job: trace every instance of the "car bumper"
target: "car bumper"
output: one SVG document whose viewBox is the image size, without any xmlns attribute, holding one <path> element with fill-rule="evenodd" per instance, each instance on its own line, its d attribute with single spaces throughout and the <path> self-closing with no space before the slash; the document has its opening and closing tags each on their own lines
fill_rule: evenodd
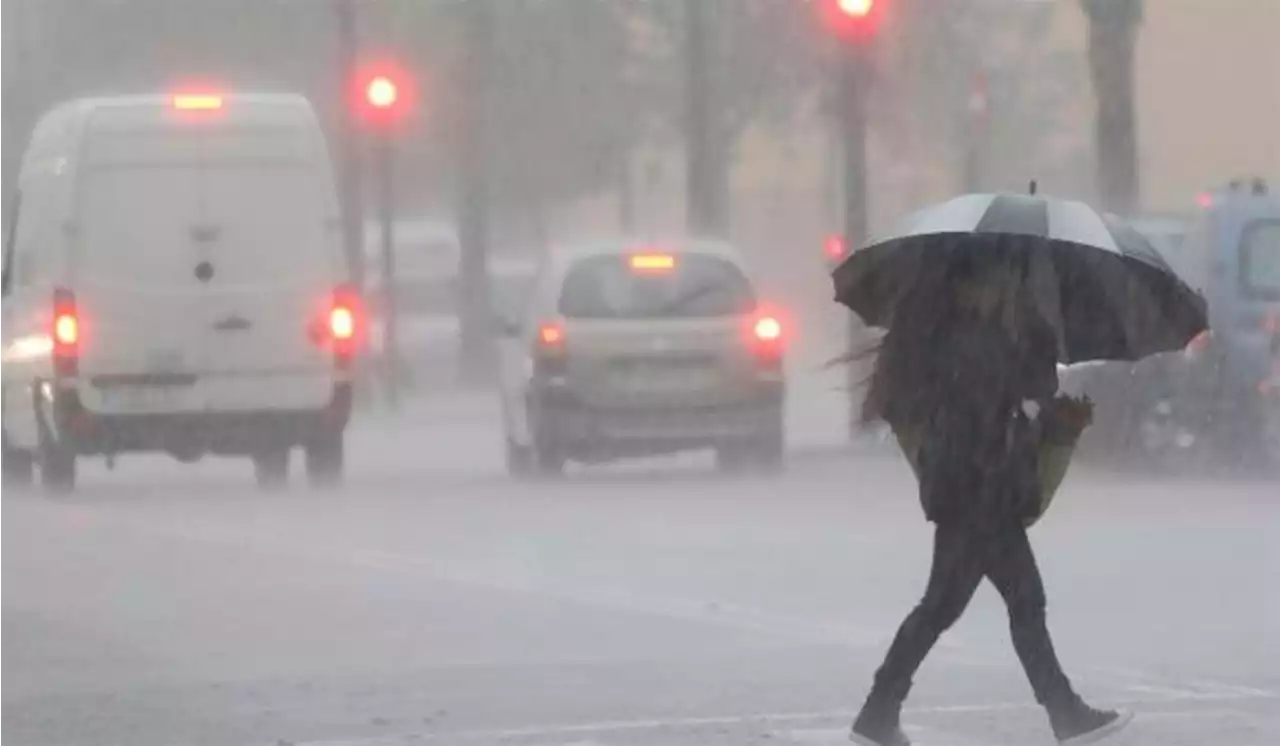
<svg viewBox="0 0 1280 746">
<path fill-rule="evenodd" d="M 266 447 L 302 445 L 313 434 L 343 429 L 349 421 L 352 407 L 352 388 L 350 383 L 337 383 L 329 403 L 320 409 L 300 410 L 266 410 L 223 412 L 194 412 L 128 415 L 98 413 L 86 408 L 75 390 L 58 390 L 50 401 L 44 398 L 38 406 L 39 427 L 45 434 L 82 455 L 153 451 L 195 455 L 210 453 L 230 455 L 252 454 Z"/>
<path fill-rule="evenodd" d="M 554 443 L 568 454 L 589 458 L 593 455 L 608 456 L 650 452 L 654 453 L 708 447 L 780 433 L 783 427 L 784 389 L 780 385 L 767 387 L 758 396 L 731 403 L 697 406 L 606 407 L 588 405 L 565 392 L 544 393 L 537 404 L 535 417 L 541 438 Z"/>
</svg>

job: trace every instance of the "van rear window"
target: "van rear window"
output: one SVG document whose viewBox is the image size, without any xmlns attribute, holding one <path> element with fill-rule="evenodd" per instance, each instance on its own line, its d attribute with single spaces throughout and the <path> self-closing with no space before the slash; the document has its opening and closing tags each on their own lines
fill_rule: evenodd
<svg viewBox="0 0 1280 746">
<path fill-rule="evenodd" d="M 676 254 L 634 257 L 609 255 L 583 259 L 570 270 L 564 282 L 559 302 L 560 313 L 569 318 L 695 318 L 729 316 L 747 313 L 755 308 L 756 299 L 749 281 L 736 265 L 719 257 L 699 254 Z"/>
<path fill-rule="evenodd" d="M 1243 233 L 1240 258 L 1241 280 L 1241 288 L 1247 295 L 1270 300 L 1280 300 L 1280 219 L 1254 222 Z"/>
</svg>

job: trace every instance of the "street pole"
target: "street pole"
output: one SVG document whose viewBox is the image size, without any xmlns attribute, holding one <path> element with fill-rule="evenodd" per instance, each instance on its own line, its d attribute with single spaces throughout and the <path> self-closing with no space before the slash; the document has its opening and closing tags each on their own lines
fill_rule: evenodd
<svg viewBox="0 0 1280 746">
<path fill-rule="evenodd" d="M 459 218 L 461 299 L 460 318 L 460 374 L 462 382 L 475 383 L 492 374 L 491 326 L 492 322 L 488 275 L 490 202 L 489 131 L 490 86 L 492 43 L 492 22 L 490 0 L 469 0 L 464 6 L 466 33 L 463 108 L 461 118 Z"/>
<path fill-rule="evenodd" d="M 360 130 L 355 120 L 356 114 L 347 93 L 353 90 L 355 72 L 359 55 L 359 38 L 355 4 L 358 0 L 333 0 L 337 28 L 338 54 L 338 90 L 342 92 L 337 115 L 340 189 L 344 249 L 353 284 L 363 288 L 365 278 L 364 255 L 364 206 L 363 202 Z"/>
<path fill-rule="evenodd" d="M 720 112 L 717 103 L 712 67 L 713 54 L 711 12 L 714 0 L 685 0 L 686 47 L 685 52 L 685 131 L 687 154 L 687 223 L 689 232 L 694 235 L 723 236 L 727 231 L 727 170 L 725 146 L 718 137 Z"/>
<path fill-rule="evenodd" d="M 383 333 L 383 358 L 387 403 L 393 409 L 399 406 L 401 383 L 401 358 L 399 352 L 398 317 L 394 239 L 395 217 L 393 158 L 393 150 L 390 133 L 383 131 L 377 139 L 375 161 L 379 191 L 382 279 Z"/>
<path fill-rule="evenodd" d="M 990 112 L 990 100 L 988 80 L 985 74 L 980 73 L 975 76 L 967 107 L 966 136 L 963 169 L 963 190 L 967 193 L 976 193 L 983 189 L 986 181 L 985 168 L 985 161 Z"/>
<path fill-rule="evenodd" d="M 38 115 L 38 103 L 36 93 L 39 89 L 39 76 L 43 71 L 34 49 L 39 48 L 29 42 L 33 37 L 30 28 L 33 14 L 42 12 L 42 5 L 28 0 L 5 0 L 2 6 L 2 35 L 3 77 L 4 96 L 10 103 L 10 113 L 5 115 L 5 124 L 9 126 L 3 131 L 3 146 L 0 150 L 0 170 L 3 174 L 3 190 L 2 201 L 6 219 L 14 196 L 17 192 L 17 182 L 26 138 Z"/>
<path fill-rule="evenodd" d="M 843 156 L 843 191 L 844 195 L 843 216 L 845 241 L 849 251 L 865 243 L 869 232 L 867 194 L 867 160 L 866 149 L 867 127 L 867 50 L 864 44 L 841 44 L 839 56 L 839 119 Z M 848 425 L 851 439 L 857 439 L 860 434 L 860 399 L 858 395 L 864 375 L 857 361 L 851 360 L 846 368 L 849 399 Z M 850 352 L 856 352 L 866 344 L 864 328 L 855 315 L 850 313 L 847 334 Z"/>
</svg>

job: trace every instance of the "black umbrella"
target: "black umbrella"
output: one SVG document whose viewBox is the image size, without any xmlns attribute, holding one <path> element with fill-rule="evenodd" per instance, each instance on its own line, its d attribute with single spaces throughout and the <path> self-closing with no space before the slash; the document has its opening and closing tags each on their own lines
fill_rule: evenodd
<svg viewBox="0 0 1280 746">
<path fill-rule="evenodd" d="M 916 213 L 894 234 L 877 240 L 852 255 L 833 271 L 836 300 L 854 310 L 869 326 L 888 327 L 897 304 L 929 274 L 958 259 L 970 259 L 1001 252 L 1025 258 L 1026 278 L 1036 300 L 1060 333 L 1060 360 L 1065 363 L 1093 360 L 1135 360 L 1159 352 L 1180 349 L 1208 326 L 1205 300 L 1184 283 L 1145 237 L 1113 215 L 1100 213 L 1083 203 L 1034 195 L 1030 194 L 974 194 L 962 196 Z"/>
</svg>

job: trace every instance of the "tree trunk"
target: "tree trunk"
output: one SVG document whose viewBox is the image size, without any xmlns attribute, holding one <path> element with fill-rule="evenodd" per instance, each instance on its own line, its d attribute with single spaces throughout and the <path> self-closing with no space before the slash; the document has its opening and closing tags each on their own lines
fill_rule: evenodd
<svg viewBox="0 0 1280 746">
<path fill-rule="evenodd" d="M 1135 55 L 1136 37 L 1141 15 L 1140 3 L 1129 0 L 1113 0 L 1108 4 L 1097 2 L 1085 3 L 1090 20 L 1089 51 L 1092 79 L 1096 102 L 1095 134 L 1097 153 L 1097 185 L 1102 206 L 1107 210 L 1129 215 L 1140 207 L 1139 159 L 1135 102 Z"/>
<path fill-rule="evenodd" d="M 720 123 L 723 115 L 716 95 L 712 62 L 715 58 L 712 36 L 714 25 L 709 17 L 715 4 L 709 0 L 685 0 L 686 28 L 686 103 L 685 107 L 687 162 L 687 220 L 689 232 L 695 235 L 724 236 L 727 232 L 727 194 L 728 190 L 727 149 Z"/>
<path fill-rule="evenodd" d="M 347 93 L 353 86 L 359 52 L 358 29 L 355 0 L 333 0 L 337 41 L 337 62 L 335 72 L 338 94 L 332 101 L 333 110 L 332 114 L 337 134 L 338 168 L 343 225 L 344 246 L 353 281 L 361 287 L 365 278 L 364 253 L 365 222 L 362 183 L 361 131 Z"/>
</svg>

